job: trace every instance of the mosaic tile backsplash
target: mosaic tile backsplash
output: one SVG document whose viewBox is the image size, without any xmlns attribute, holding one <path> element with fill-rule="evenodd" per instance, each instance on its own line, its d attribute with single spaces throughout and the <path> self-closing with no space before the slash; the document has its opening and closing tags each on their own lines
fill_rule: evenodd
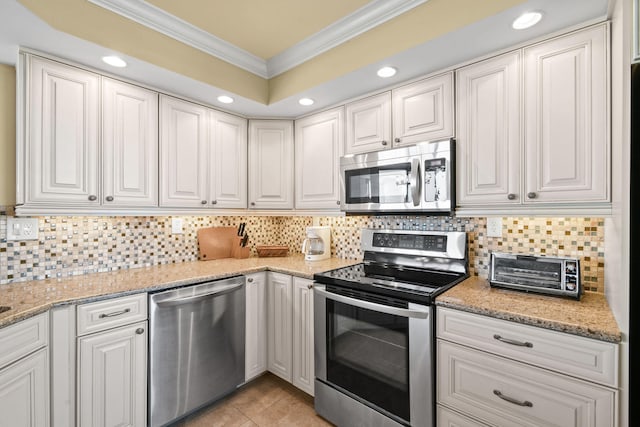
<svg viewBox="0 0 640 427">
<path fill-rule="evenodd" d="M 234 226 L 245 221 L 251 250 L 254 256 L 256 245 L 287 245 L 292 253 L 299 253 L 306 227 L 312 225 L 314 218 L 301 216 L 288 217 L 254 216 L 180 216 L 183 220 L 183 234 L 171 234 L 171 216 L 135 217 L 69 217 L 63 216 L 39 217 L 39 239 L 35 241 L 7 241 L 7 212 L 0 208 L 0 285 L 13 282 L 42 279 L 197 260 L 198 254 L 196 233 L 201 227 Z M 584 290 L 604 293 L 604 220 L 600 218 L 503 218 L 503 238 L 490 238 L 486 236 L 486 218 L 464 218 L 409 216 L 351 216 L 315 218 L 316 223 L 332 227 L 332 255 L 340 258 L 357 259 L 363 257 L 360 248 L 360 228 L 387 228 L 417 230 L 466 231 L 468 236 L 470 274 L 486 278 L 488 274 L 489 253 L 493 250 L 523 254 L 576 257 L 581 260 Z"/>
</svg>

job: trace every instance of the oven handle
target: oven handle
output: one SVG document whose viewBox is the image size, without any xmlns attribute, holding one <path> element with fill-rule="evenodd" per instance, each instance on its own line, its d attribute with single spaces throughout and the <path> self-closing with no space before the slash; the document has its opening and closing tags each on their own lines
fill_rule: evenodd
<svg viewBox="0 0 640 427">
<path fill-rule="evenodd" d="M 326 286 L 315 283 L 314 288 L 316 293 L 332 300 L 358 307 L 388 314 L 398 316 L 410 318 L 424 319 L 428 318 L 429 313 L 428 309 L 407 309 L 389 306 L 353 298 L 338 294 L 333 293 L 326 291 Z"/>
<path fill-rule="evenodd" d="M 414 158 L 412 161 L 410 181 L 410 188 L 412 200 L 414 206 L 419 206 L 421 199 L 421 185 L 420 166 L 421 160 L 418 158 Z"/>
</svg>

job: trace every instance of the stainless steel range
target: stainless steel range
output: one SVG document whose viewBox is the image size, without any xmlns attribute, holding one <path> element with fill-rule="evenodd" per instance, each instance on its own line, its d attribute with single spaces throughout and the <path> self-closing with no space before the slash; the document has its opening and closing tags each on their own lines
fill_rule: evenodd
<svg viewBox="0 0 640 427">
<path fill-rule="evenodd" d="M 435 373 L 433 300 L 436 296 L 468 277 L 466 234 L 462 232 L 432 232 L 364 229 L 362 233 L 363 263 L 315 275 L 314 297 L 315 383 L 315 408 L 317 413 L 338 426 L 434 426 L 435 402 L 434 393 Z"/>
</svg>

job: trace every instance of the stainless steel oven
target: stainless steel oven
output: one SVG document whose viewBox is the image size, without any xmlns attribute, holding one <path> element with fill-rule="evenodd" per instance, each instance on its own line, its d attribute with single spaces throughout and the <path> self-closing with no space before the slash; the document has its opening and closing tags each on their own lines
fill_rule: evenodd
<svg viewBox="0 0 640 427">
<path fill-rule="evenodd" d="M 314 297 L 315 383 L 315 408 L 320 415 L 339 426 L 374 425 L 388 425 L 433 426 L 435 421 L 434 377 L 435 373 L 433 300 L 435 296 L 467 277 L 466 235 L 460 232 L 424 232 L 393 230 L 363 230 L 362 243 L 365 253 L 364 263 L 315 275 Z"/>
<path fill-rule="evenodd" d="M 355 155 L 342 156 L 340 163 L 341 183 L 341 209 L 349 213 L 376 212 L 417 212 L 437 214 L 449 214 L 455 209 L 455 144 L 453 138 L 441 141 L 425 142 L 412 146 Z"/>
</svg>

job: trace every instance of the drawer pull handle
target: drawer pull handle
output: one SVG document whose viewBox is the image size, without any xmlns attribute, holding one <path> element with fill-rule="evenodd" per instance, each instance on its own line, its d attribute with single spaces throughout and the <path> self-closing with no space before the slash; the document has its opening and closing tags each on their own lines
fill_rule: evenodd
<svg viewBox="0 0 640 427">
<path fill-rule="evenodd" d="M 527 407 L 533 407 L 533 404 L 529 401 L 521 401 L 503 394 L 498 390 L 493 390 L 494 395 L 495 395 L 501 399 L 513 404 L 520 406 Z"/>
<path fill-rule="evenodd" d="M 126 308 L 126 309 L 120 311 L 109 313 L 103 313 L 99 315 L 99 317 L 100 319 L 105 318 L 115 317 L 120 315 L 128 313 L 131 311 L 130 308 Z"/>
<path fill-rule="evenodd" d="M 135 333 L 140 335 L 144 333 L 144 329 L 142 328 L 137 328 L 135 332 Z"/>
<path fill-rule="evenodd" d="M 532 348 L 533 344 L 529 342 L 525 342 L 517 341 L 512 339 L 504 338 L 497 334 L 494 334 L 493 337 L 495 339 L 505 343 L 517 346 Z"/>
</svg>

